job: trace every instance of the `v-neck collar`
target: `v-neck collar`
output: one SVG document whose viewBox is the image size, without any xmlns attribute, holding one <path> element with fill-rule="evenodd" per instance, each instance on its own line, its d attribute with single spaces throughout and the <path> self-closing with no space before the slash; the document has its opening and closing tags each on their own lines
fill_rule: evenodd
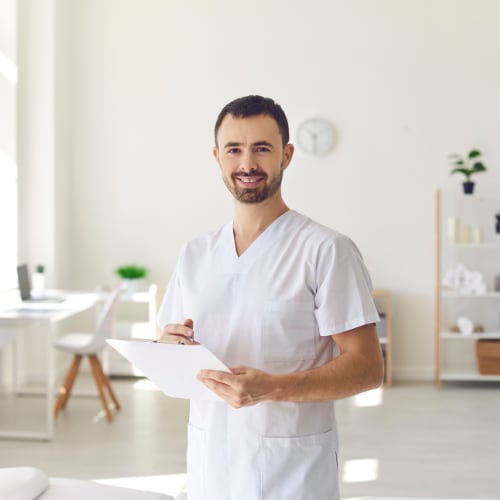
<svg viewBox="0 0 500 500">
<path fill-rule="evenodd" d="M 295 211 L 291 210 L 287 211 L 274 220 L 252 243 L 243 253 L 240 257 L 237 253 L 233 229 L 234 225 L 234 221 L 229 222 L 224 229 L 224 266 L 228 273 L 242 273 L 246 272 L 260 255 L 268 249 L 286 232 L 287 222 L 294 217 Z"/>
</svg>

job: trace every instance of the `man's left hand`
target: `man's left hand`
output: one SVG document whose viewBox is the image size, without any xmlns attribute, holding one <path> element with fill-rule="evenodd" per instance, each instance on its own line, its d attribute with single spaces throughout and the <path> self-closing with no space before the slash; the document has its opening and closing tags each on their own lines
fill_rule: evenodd
<svg viewBox="0 0 500 500">
<path fill-rule="evenodd" d="M 266 400 L 272 400 L 271 394 L 273 393 L 273 376 L 263 371 L 244 366 L 231 369 L 231 373 L 213 370 L 201 370 L 196 377 L 209 388 L 234 408 L 239 408 L 253 405 Z"/>
</svg>

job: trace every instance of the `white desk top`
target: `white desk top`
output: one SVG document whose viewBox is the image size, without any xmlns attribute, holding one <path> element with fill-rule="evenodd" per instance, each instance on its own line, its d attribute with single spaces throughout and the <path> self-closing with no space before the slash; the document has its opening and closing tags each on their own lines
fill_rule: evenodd
<svg viewBox="0 0 500 500">
<path fill-rule="evenodd" d="M 0 297 L 0 326 L 20 326 L 34 322 L 50 324 L 58 322 L 90 308 L 95 305 L 99 298 L 96 293 L 80 292 L 51 291 L 46 295 L 61 295 L 67 297 L 65 301 L 59 303 L 35 302 L 22 302 L 17 294 L 8 293 Z"/>
</svg>

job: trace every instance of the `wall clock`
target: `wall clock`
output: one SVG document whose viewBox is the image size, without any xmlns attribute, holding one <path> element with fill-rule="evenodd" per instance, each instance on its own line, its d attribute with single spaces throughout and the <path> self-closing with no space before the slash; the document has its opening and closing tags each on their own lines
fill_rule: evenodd
<svg viewBox="0 0 500 500">
<path fill-rule="evenodd" d="M 297 133 L 297 143 L 301 150 L 308 154 L 315 155 L 325 155 L 331 151 L 336 141 L 336 133 L 332 123 L 325 119 L 316 117 L 312 117 L 302 122 L 299 126 Z"/>
</svg>

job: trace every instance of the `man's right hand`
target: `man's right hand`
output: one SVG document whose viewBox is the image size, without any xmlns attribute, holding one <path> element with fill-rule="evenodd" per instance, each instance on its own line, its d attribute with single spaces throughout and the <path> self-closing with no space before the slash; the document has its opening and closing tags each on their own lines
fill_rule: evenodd
<svg viewBox="0 0 500 500">
<path fill-rule="evenodd" d="M 176 342 L 180 344 L 193 345 L 198 345 L 199 343 L 193 339 L 195 335 L 193 329 L 194 325 L 193 320 L 188 318 L 184 322 L 184 324 L 167 324 L 163 329 L 159 337 L 159 341 L 172 341 Z"/>
</svg>

